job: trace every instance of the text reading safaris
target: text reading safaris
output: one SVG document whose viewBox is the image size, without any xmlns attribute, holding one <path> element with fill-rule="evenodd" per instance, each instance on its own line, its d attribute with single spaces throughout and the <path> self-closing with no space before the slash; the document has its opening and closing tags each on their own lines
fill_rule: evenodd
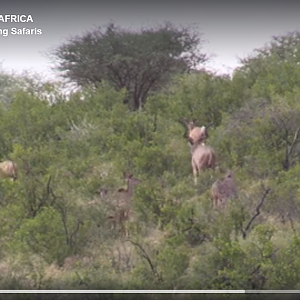
<svg viewBox="0 0 300 300">
<path fill-rule="evenodd" d="M 38 28 L 16 28 L 14 27 L 10 29 L 6 28 L 4 29 L 0 29 L 0 37 L 1 35 L 5 37 L 9 35 L 9 34 L 14 35 L 41 35 L 42 33 L 42 29 Z"/>
<path fill-rule="evenodd" d="M 30 28 L 32 29 L 26 28 L 11 28 L 11 34 L 16 35 L 40 35 L 42 34 L 42 30 L 39 28 Z"/>
</svg>

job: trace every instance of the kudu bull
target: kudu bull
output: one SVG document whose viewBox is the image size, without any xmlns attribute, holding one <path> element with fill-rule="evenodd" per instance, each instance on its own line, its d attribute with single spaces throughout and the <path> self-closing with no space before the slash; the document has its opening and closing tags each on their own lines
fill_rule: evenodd
<svg viewBox="0 0 300 300">
<path fill-rule="evenodd" d="M 116 228 L 116 224 L 120 224 L 121 232 L 126 235 L 127 235 L 126 229 L 125 226 L 125 222 L 129 219 L 130 215 L 131 205 L 131 200 L 133 196 L 135 186 L 141 183 L 141 180 L 138 179 L 133 176 L 133 174 L 124 174 L 124 179 L 125 177 L 127 184 L 127 189 L 121 188 L 118 191 L 118 202 L 116 206 L 116 209 L 113 214 L 108 217 L 108 218 L 113 224 L 113 228 Z"/>
<path fill-rule="evenodd" d="M 7 161 L 0 162 L 0 178 L 11 178 L 14 182 L 17 178 L 17 172 L 18 174 L 17 166 L 14 162 L 10 160 L 5 160 Z"/>
<path fill-rule="evenodd" d="M 214 208 L 224 208 L 226 204 L 227 199 L 233 198 L 237 196 L 237 191 L 235 183 L 233 178 L 233 174 L 232 171 L 228 171 L 225 175 L 225 178 L 222 180 L 218 180 L 212 185 L 211 192 L 212 199 Z"/>
<path fill-rule="evenodd" d="M 216 156 L 214 150 L 210 147 L 204 144 L 208 136 L 207 127 L 211 126 L 213 123 L 209 124 L 206 128 L 205 126 L 200 127 L 195 127 L 195 121 L 187 121 L 186 119 L 182 119 L 178 121 L 185 126 L 185 132 L 183 136 L 188 139 L 189 147 L 190 145 L 191 161 L 194 179 L 194 183 L 197 184 L 197 177 L 200 172 L 210 168 L 215 170 L 216 166 Z"/>
<path fill-rule="evenodd" d="M 210 168 L 210 169 L 215 170 L 216 166 L 216 156 L 214 150 L 210 147 L 206 145 L 202 142 L 200 141 L 196 142 L 192 145 L 190 143 L 191 161 L 194 179 L 194 183 L 197 184 L 197 177 L 200 172 Z"/>
</svg>

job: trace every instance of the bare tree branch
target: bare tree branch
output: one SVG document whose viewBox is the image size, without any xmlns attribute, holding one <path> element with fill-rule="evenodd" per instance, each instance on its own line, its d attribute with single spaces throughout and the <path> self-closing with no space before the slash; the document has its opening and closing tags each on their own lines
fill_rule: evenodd
<svg viewBox="0 0 300 300">
<path fill-rule="evenodd" d="M 293 140 L 289 150 L 289 154 L 288 152 L 289 156 L 290 156 L 296 143 L 300 129 L 300 127 L 298 128 L 297 128 L 296 132 L 295 132 Z"/>
<path fill-rule="evenodd" d="M 246 229 L 242 229 L 242 235 L 244 239 L 246 239 L 247 233 L 247 232 L 250 228 L 250 227 L 255 219 L 260 215 L 260 209 L 264 202 L 266 198 L 266 197 L 271 190 L 270 188 L 266 188 L 264 194 L 256 208 L 256 212 L 255 213 L 250 220 L 245 228 Z"/>
<path fill-rule="evenodd" d="M 291 227 L 294 233 L 296 233 L 295 226 L 294 228 L 294 223 L 290 213 L 287 214 L 287 215 L 291 225 Z"/>
<path fill-rule="evenodd" d="M 140 244 L 129 239 L 125 240 L 131 243 L 135 246 L 139 248 L 141 250 L 142 254 L 142 256 L 146 259 L 149 264 L 152 271 L 155 276 L 157 276 L 160 281 L 162 281 L 162 279 L 160 275 L 158 274 L 156 269 L 149 256 Z"/>
<path fill-rule="evenodd" d="M 73 232 L 71 233 L 70 238 L 70 246 L 74 246 L 76 242 L 76 240 L 77 234 L 79 230 L 81 225 L 83 225 L 83 222 L 82 221 L 78 219 L 77 222 L 76 226 Z"/>
</svg>

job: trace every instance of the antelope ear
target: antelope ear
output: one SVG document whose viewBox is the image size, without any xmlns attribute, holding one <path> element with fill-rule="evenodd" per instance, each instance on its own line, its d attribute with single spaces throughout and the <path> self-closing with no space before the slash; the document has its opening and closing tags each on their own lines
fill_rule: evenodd
<svg viewBox="0 0 300 300">
<path fill-rule="evenodd" d="M 97 191 L 100 193 L 104 193 L 106 195 L 108 192 L 109 191 L 105 188 L 101 188 Z"/>
<path fill-rule="evenodd" d="M 123 172 L 123 177 L 126 179 L 130 178 L 132 175 L 132 174 L 127 172 Z"/>
<path fill-rule="evenodd" d="M 233 176 L 233 172 L 230 170 L 229 169 L 226 173 L 226 176 L 227 178 L 231 178 Z"/>
<path fill-rule="evenodd" d="M 188 122 L 189 121 L 185 118 L 182 118 L 178 120 L 178 122 L 183 123 L 186 125 Z"/>
<path fill-rule="evenodd" d="M 125 179 L 129 179 L 133 177 L 133 174 L 132 173 L 124 172 L 123 171 L 123 176 Z"/>
<path fill-rule="evenodd" d="M 200 129 L 200 141 L 205 140 L 207 137 L 207 130 L 205 126 L 202 126 Z"/>
</svg>

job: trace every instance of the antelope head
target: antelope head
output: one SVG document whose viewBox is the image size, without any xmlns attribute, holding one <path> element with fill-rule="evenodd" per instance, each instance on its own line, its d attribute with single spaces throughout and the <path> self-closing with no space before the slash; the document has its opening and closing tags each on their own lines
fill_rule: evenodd
<svg viewBox="0 0 300 300">
<path fill-rule="evenodd" d="M 127 184 L 127 188 L 126 189 L 122 188 L 118 189 L 118 192 L 123 194 L 127 200 L 128 201 L 129 201 L 133 194 L 134 187 L 142 182 L 142 181 L 134 177 L 133 174 L 123 173 L 124 179 L 125 179 Z"/>
<path fill-rule="evenodd" d="M 209 125 L 200 127 L 196 126 L 196 122 L 199 122 L 195 119 L 189 122 L 186 118 L 183 118 L 178 121 L 185 126 L 185 131 L 183 135 L 184 138 L 187 138 L 190 144 L 193 144 L 197 142 L 205 142 L 205 141 L 208 137 L 208 128 L 214 124 L 215 123 L 210 123 Z"/>
</svg>

